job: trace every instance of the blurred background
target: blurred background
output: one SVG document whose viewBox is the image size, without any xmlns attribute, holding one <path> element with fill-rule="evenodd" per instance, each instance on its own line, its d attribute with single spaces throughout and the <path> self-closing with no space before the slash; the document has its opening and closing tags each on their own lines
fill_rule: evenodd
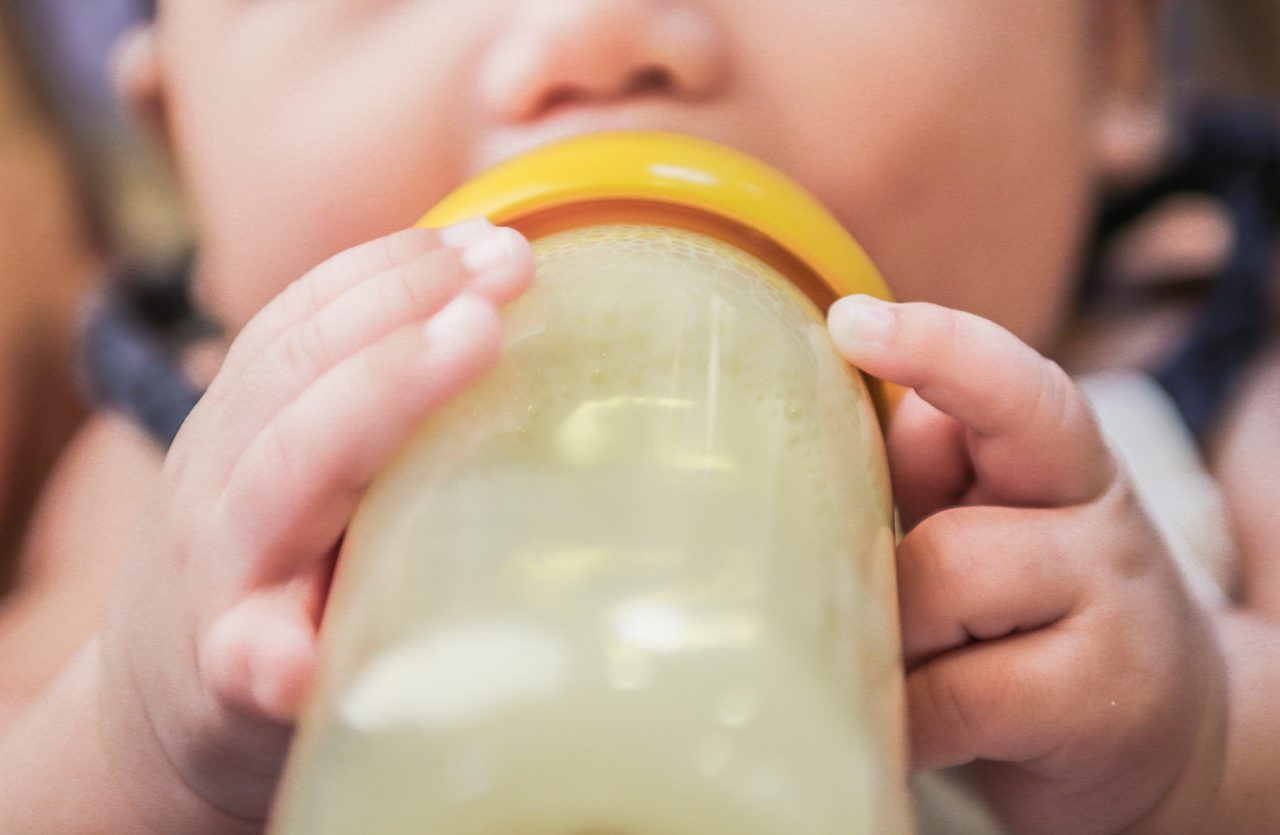
<svg viewBox="0 0 1280 835">
<path fill-rule="evenodd" d="M 1197 4 L 1188 3 L 1182 14 L 1183 39 L 1187 53 L 1188 80 L 1200 78 L 1200 89 L 1265 97 L 1274 105 L 1280 101 L 1280 51 L 1276 48 L 1280 40 L 1280 4 L 1270 0 L 1204 0 Z"/>
<path fill-rule="evenodd" d="M 72 373 L 75 327 L 83 301 L 121 261 L 163 264 L 180 256 L 187 244 L 185 215 L 161 154 L 131 131 L 115 104 L 107 69 L 113 45 L 146 11 L 149 0 L 0 0 L 0 275 L 0 554 L 10 555 L 17 546 L 35 489 L 85 410 Z M 1205 100 L 1249 101 L 1260 111 L 1280 112 L 1280 2 L 1276 0 L 1173 0 L 1167 21 L 1166 56 L 1169 98 L 1175 113 L 1184 113 Z M 1190 259 L 1197 275 L 1208 276 L 1231 242 L 1212 206 L 1171 212 L 1151 229 L 1102 252 L 1101 283 L 1110 287 L 1149 286 Z M 1096 306 L 1081 328 L 1089 337 L 1070 349 L 1074 364 L 1087 369 L 1119 356 L 1157 354 L 1175 329 L 1186 326 L 1190 313 L 1144 318 L 1136 329 L 1132 318 L 1108 316 L 1106 306 Z M 1128 316 L 1134 311 L 1120 304 L 1112 306 Z"/>
</svg>

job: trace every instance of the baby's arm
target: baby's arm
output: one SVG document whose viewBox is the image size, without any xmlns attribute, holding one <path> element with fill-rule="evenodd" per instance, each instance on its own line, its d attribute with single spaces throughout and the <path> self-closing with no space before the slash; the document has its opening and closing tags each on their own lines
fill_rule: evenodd
<svg viewBox="0 0 1280 835">
<path fill-rule="evenodd" d="M 1263 616 L 1247 611 L 1219 612 L 1214 615 L 1220 642 L 1228 667 L 1230 702 L 1228 713 L 1227 757 L 1226 770 L 1213 816 L 1199 832 L 1238 835 L 1272 835 L 1280 830 L 1280 626 L 1269 616 Z"/>
<path fill-rule="evenodd" d="M 1280 831 L 1280 700 L 1280 511 L 1280 352 L 1274 345 L 1247 377 L 1218 434 L 1213 455 L 1214 473 L 1221 482 L 1241 560 L 1240 609 L 1215 615 L 1230 672 L 1231 710 L 1229 720 L 1230 758 L 1218 825 L 1210 831 L 1238 833 L 1272 833 Z"/>
<path fill-rule="evenodd" d="M 516 233 L 475 222 L 441 233 L 411 229 L 342 253 L 294 284 L 259 314 L 236 339 L 214 383 L 188 419 L 167 457 L 146 526 L 125 555 L 105 627 L 0 743 L 0 830 L 28 832 L 170 832 L 257 831 L 268 809 L 300 697 L 309 683 L 315 652 L 315 632 L 335 549 L 357 501 L 374 475 L 423 418 L 495 363 L 501 343 L 497 308 L 523 291 L 533 274 L 529 247 Z"/>
<path fill-rule="evenodd" d="M 831 313 L 832 334 L 848 358 L 869 372 L 911 388 L 887 434 L 895 492 L 908 532 L 899 549 L 899 582 L 913 761 L 921 769 L 975 762 L 982 790 L 1014 831 L 1042 833 L 1213 832 L 1209 819 L 1225 767 L 1227 677 L 1211 619 L 1187 595 L 1172 561 L 1101 438 L 1084 397 L 1062 371 L 1002 329 L 977 317 L 925 304 L 890 305 L 860 298 L 840 302 Z"/>
</svg>

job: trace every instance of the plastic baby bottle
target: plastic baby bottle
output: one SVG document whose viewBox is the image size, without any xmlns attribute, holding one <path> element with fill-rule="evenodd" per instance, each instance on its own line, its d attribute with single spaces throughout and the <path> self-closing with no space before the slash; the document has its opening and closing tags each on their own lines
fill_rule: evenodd
<svg viewBox="0 0 1280 835">
<path fill-rule="evenodd" d="M 365 497 L 347 535 L 323 626 L 320 677 L 293 750 L 273 823 L 276 835 L 355 835 L 838 835 L 909 832 L 890 495 L 874 400 L 884 400 L 878 383 L 866 384 L 836 355 L 819 311 L 839 294 L 886 291 L 868 259 L 833 219 L 797 186 L 752 158 L 710 143 L 666 134 L 622 133 L 570 139 L 502 165 L 457 190 L 421 222 L 436 227 L 479 214 L 519 229 L 532 240 L 538 266 L 534 288 L 505 312 L 506 353 L 495 371 L 425 424 Z"/>
</svg>

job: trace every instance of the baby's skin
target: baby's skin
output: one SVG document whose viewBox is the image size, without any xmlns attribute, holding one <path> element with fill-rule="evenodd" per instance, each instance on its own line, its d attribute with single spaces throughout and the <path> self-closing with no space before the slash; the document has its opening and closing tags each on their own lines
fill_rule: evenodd
<svg viewBox="0 0 1280 835">
<path fill-rule="evenodd" d="M 980 761 L 979 780 L 992 805 L 1015 832 L 1197 832 L 1224 768 L 1226 694 L 1223 664 L 1206 616 L 1188 597 L 1177 570 L 1102 438 L 1083 395 L 1062 369 L 986 319 L 927 304 L 890 305 L 864 296 L 838 301 L 829 318 L 832 334 L 845 357 L 867 371 L 910 388 L 886 435 L 895 496 L 907 533 L 898 550 L 898 573 L 913 762 L 916 768 L 938 768 Z"/>
<path fill-rule="evenodd" d="M 499 308 L 527 288 L 533 273 L 531 250 L 517 233 L 476 220 L 443 231 L 407 230 L 343 252 L 290 286 L 244 328 L 168 456 L 148 515 L 155 523 L 131 546 L 105 630 L 64 675 L 50 700 L 7 742 L 5 787 L 4 820 L 11 831 L 88 831 L 111 819 L 110 831 L 199 832 L 258 831 L 267 815 L 295 717 L 315 666 L 317 624 L 333 560 L 356 501 L 418 422 L 498 361 L 501 342 Z M 1198 832 L 1205 827 L 1225 763 L 1225 670 L 1207 618 L 1188 598 L 1178 574 L 1103 441 L 1082 395 L 1064 372 L 1006 331 L 982 318 L 926 303 L 894 304 L 853 296 L 835 304 L 828 320 L 836 346 L 860 368 L 910 389 L 886 436 L 896 496 L 907 531 L 898 559 L 913 763 L 919 769 L 981 761 L 982 782 L 992 803 L 1015 830 L 1030 832 Z M 50 807 L 15 800 L 66 781 L 49 747 L 75 753 L 85 785 L 99 787 L 96 804 Z"/>
<path fill-rule="evenodd" d="M 1125 123 L 1158 106 L 1152 71 L 1159 4 L 1146 0 L 945 0 L 383 0 L 160 0 L 157 22 L 122 55 L 122 96 L 171 152 L 190 200 L 199 247 L 192 287 L 202 309 L 223 324 L 231 342 L 210 388 L 166 456 L 100 415 L 78 453 L 98 467 L 50 497 L 56 528 L 32 563 L 74 555 L 67 582 L 118 571 L 106 621 L 54 683 L 0 739 L 0 830 L 18 832 L 256 832 L 267 815 L 299 702 L 313 677 L 316 629 L 333 560 L 358 497 L 414 425 L 494 364 L 501 350 L 501 308 L 532 280 L 532 258 L 522 238 L 479 221 L 442 233 L 396 230 L 481 169 L 550 140 L 598 130 L 666 129 L 723 142 L 763 159 L 809 189 L 867 249 L 903 305 L 844 299 L 830 313 L 833 340 L 851 362 L 910 391 L 886 432 L 894 486 L 906 533 L 898 554 L 912 757 L 917 769 L 972 762 L 986 797 L 1015 832 L 1271 833 L 1280 829 L 1280 741 L 1271 694 L 1280 691 L 1280 631 L 1258 611 L 1210 612 L 1192 602 L 1073 383 L 1044 356 L 1062 334 L 1089 212 Z M 33 653 L 0 622 L 5 663 L 22 664 Z M 118 519 L 103 511 L 136 484 L 151 491 Z M 101 584 L 92 584 L 76 598 L 95 624 Z M 1278 565 L 1265 541 L 1250 565 Z"/>
</svg>

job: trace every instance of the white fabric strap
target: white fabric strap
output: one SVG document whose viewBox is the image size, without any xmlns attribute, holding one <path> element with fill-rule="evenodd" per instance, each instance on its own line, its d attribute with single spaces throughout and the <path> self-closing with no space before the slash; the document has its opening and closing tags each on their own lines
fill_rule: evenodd
<svg viewBox="0 0 1280 835">
<path fill-rule="evenodd" d="M 1225 604 L 1236 573 L 1234 550 L 1221 494 L 1203 464 L 1197 445 L 1165 392 L 1148 376 L 1136 373 L 1106 373 L 1083 378 L 1078 381 L 1091 402 L 1106 438 L 1132 477 L 1135 492 L 1166 541 L 1193 595 L 1205 605 Z"/>
</svg>

